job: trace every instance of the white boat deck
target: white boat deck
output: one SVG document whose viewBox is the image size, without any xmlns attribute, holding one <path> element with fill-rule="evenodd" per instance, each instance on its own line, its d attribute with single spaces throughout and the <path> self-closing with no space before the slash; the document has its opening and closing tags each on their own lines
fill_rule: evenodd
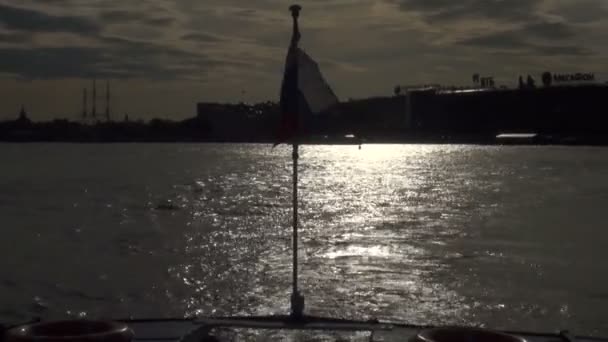
<svg viewBox="0 0 608 342">
<path fill-rule="evenodd" d="M 187 342 L 202 341 L 208 333 L 217 337 L 219 341 L 282 341 L 286 340 L 303 341 L 311 340 L 318 341 L 408 341 L 424 328 L 405 325 L 368 322 L 354 322 L 334 320 L 313 320 L 303 323 L 293 323 L 288 320 L 279 318 L 228 318 L 216 319 L 210 318 L 191 320 L 144 320 L 127 322 L 135 333 L 134 341 L 182 341 Z M 568 334 L 550 333 L 534 333 L 508 332 L 521 337 L 530 342 L 589 342 L 608 341 L 608 338 L 601 338 L 574 336 Z"/>
</svg>

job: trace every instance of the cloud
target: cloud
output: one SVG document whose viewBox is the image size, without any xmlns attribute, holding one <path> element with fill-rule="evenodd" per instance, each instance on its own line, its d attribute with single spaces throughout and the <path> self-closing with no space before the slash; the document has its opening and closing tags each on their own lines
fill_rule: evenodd
<svg viewBox="0 0 608 342">
<path fill-rule="evenodd" d="M 69 16 L 57 16 L 44 13 L 40 11 L 4 5 L 0 5 L 0 21 L 6 28 L 18 30 L 30 31 L 63 32 L 73 32 L 82 34 L 93 33 L 98 33 L 100 29 L 95 22 L 83 17 Z"/>
<path fill-rule="evenodd" d="M 556 46 L 538 45 L 533 47 L 539 54 L 547 56 L 585 56 L 594 55 L 593 51 L 590 50 L 584 47 L 574 45 L 564 46 Z"/>
<path fill-rule="evenodd" d="M 179 79 L 202 80 L 206 70 L 221 64 L 221 62 L 212 60 L 206 56 L 164 46 L 112 37 L 102 38 L 104 47 L 64 47 L 42 48 L 0 48 L 0 55 L 2 59 L 0 66 L 0 72 L 17 74 L 26 79 L 88 78 L 93 77 L 116 78 Z"/>
<path fill-rule="evenodd" d="M 555 0 L 557 2 L 551 12 L 562 17 L 570 23 L 582 23 L 584 24 L 599 21 L 608 17 L 608 6 L 605 0 Z"/>
<path fill-rule="evenodd" d="M 181 39 L 186 40 L 204 43 L 213 43 L 223 41 L 217 36 L 212 34 L 204 33 L 200 33 L 196 32 L 198 33 L 189 33 L 181 36 Z"/>
<path fill-rule="evenodd" d="M 168 17 L 154 17 L 150 18 L 147 18 L 142 21 L 144 23 L 151 26 L 165 26 L 170 25 L 175 22 L 175 19 Z"/>
<path fill-rule="evenodd" d="M 499 20 L 519 21 L 534 17 L 542 0 L 461 0 L 457 1 L 453 0 L 393 0 L 398 2 L 400 8 L 405 11 L 411 11 L 419 13 L 428 21 L 441 21 L 461 19 L 483 18 Z"/>
<path fill-rule="evenodd" d="M 575 29 L 570 25 L 563 22 L 554 22 L 538 21 L 540 22 L 535 22 L 525 25 L 519 32 L 520 35 L 525 36 L 529 36 L 547 39 L 557 40 L 561 40 L 571 38 L 575 36 Z"/>
<path fill-rule="evenodd" d="M 129 38 L 119 30 L 111 29 L 99 23 L 133 23 L 135 27 L 144 25 L 165 26 L 173 23 L 176 19 L 167 17 L 158 17 L 158 11 L 102 10 L 96 18 L 100 22 L 74 10 L 71 16 L 51 14 L 41 8 L 33 9 L 0 5 L 0 23 L 12 31 L 0 32 L 0 43 L 8 43 L 0 49 L 0 73 L 16 75 L 25 79 L 60 79 L 78 77 L 86 78 L 95 77 L 164 79 L 203 80 L 206 72 L 214 66 L 231 65 L 232 62 L 214 61 L 202 52 L 193 52 L 163 39 L 159 36 L 154 36 L 154 42 Z M 65 33 L 74 34 L 66 38 Z"/>
<path fill-rule="evenodd" d="M 146 25 L 155 26 L 164 26 L 172 24 L 175 20 L 174 18 L 166 17 L 155 17 L 148 13 L 144 11 L 137 11 L 115 10 L 106 10 L 102 11 L 99 17 L 104 23 L 116 24 L 135 23 L 140 24 L 142 23 Z"/>
<path fill-rule="evenodd" d="M 471 38 L 460 43 L 464 45 L 500 50 L 504 52 L 511 52 L 526 53 L 531 55 L 554 56 L 585 56 L 593 54 L 589 49 L 580 46 L 572 45 L 549 45 L 537 44 L 521 40 L 509 33 L 500 33 L 481 37 Z"/>
<path fill-rule="evenodd" d="M 2 63 L 0 66 L 0 72 L 12 73 L 20 75 L 20 77 L 28 79 L 44 79 L 88 76 L 94 68 L 94 66 L 102 61 L 102 57 L 97 49 L 87 48 L 44 48 L 30 49 L 8 48 L 0 48 L 0 54 L 2 57 Z"/>
<path fill-rule="evenodd" d="M 248 93 L 264 98 L 275 98 L 291 33 L 291 21 L 287 4 L 280 0 L 259 0 L 247 2 L 240 0 L 143 0 L 136 2 L 113 0 L 4 0 L 0 6 L 0 74 L 60 82 L 65 78 L 104 77 L 140 80 L 163 80 L 162 84 L 195 81 L 203 90 L 199 92 L 213 101 L 224 92 L 223 100 L 232 100 L 234 84 L 252 90 Z M 301 44 L 319 63 L 336 90 L 343 97 L 385 94 L 396 83 L 436 82 L 459 83 L 471 73 L 495 69 L 499 63 L 506 79 L 513 70 L 540 68 L 571 68 L 579 64 L 598 70 L 606 69 L 604 39 L 608 15 L 605 0 L 306 0 L 300 21 L 303 36 Z"/>
<path fill-rule="evenodd" d="M 139 77 L 155 79 L 190 79 L 199 80 L 204 77 L 204 73 L 212 67 L 222 64 L 230 64 L 226 62 L 216 61 L 201 53 L 194 53 L 181 49 L 153 43 L 137 41 L 114 37 L 109 37 L 102 39 L 106 46 L 100 53 L 108 59 L 97 66 L 96 71 L 119 77 Z"/>
<path fill-rule="evenodd" d="M 109 10 L 100 12 L 99 18 L 105 22 L 114 23 L 119 23 L 133 21 L 139 21 L 145 18 L 145 15 L 141 12 L 130 11 L 120 10 Z"/>
<path fill-rule="evenodd" d="M 553 23 L 547 22 L 534 22 L 515 29 L 511 29 L 473 37 L 459 42 L 466 45 L 474 45 L 492 47 L 502 47 L 507 48 L 514 47 L 529 46 L 531 41 L 537 40 L 550 41 L 563 41 L 573 37 L 576 31 L 568 24 L 557 22 Z"/>
<path fill-rule="evenodd" d="M 458 46 L 474 47 L 483 52 L 500 52 L 517 54 L 521 56 L 585 56 L 592 55 L 593 51 L 577 42 L 578 35 L 585 33 L 584 29 L 569 21 L 563 11 L 568 6 L 574 6 L 575 0 L 554 0 L 550 2 L 546 0 L 463 0 L 459 1 L 447 0 L 387 0 L 397 4 L 400 10 L 415 14 L 427 24 L 429 32 L 435 31 L 438 41 L 446 47 L 458 51 Z M 556 1 L 569 1 L 567 5 L 549 6 Z M 585 9 L 575 6 L 580 13 L 586 13 L 596 7 Z"/>
<path fill-rule="evenodd" d="M 567 39 L 574 35 L 574 30 L 564 23 L 535 23 L 523 26 L 523 28 L 492 33 L 466 39 L 457 43 L 461 45 L 470 46 L 481 48 L 515 52 L 526 52 L 532 54 L 549 56 L 560 55 L 578 55 L 580 56 L 593 54 L 590 50 L 572 43 L 561 43 Z"/>
<path fill-rule="evenodd" d="M 335 60 L 324 59 L 317 62 L 322 66 L 323 70 L 327 70 L 336 69 L 339 71 L 352 72 L 357 73 L 366 71 L 365 68 L 353 63 L 335 61 Z"/>
<path fill-rule="evenodd" d="M 30 35 L 26 34 L 19 32 L 9 32 L 11 33 L 4 32 L 0 32 L 0 43 L 22 43 L 30 40 Z"/>
</svg>

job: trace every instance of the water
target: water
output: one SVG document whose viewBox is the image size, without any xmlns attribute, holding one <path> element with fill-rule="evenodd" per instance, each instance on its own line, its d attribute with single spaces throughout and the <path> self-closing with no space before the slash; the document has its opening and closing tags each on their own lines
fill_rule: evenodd
<svg viewBox="0 0 608 342">
<path fill-rule="evenodd" d="M 301 289 L 306 298 L 306 313 L 357 319 L 378 318 L 392 321 L 429 324 L 468 324 L 507 329 L 550 331 L 566 328 L 585 334 L 608 335 L 608 236 L 605 209 L 608 203 L 608 149 L 573 147 L 498 147 L 415 145 L 364 145 L 360 151 L 356 146 L 304 146 L 301 152 Z M 34 316 L 46 318 L 81 317 L 109 318 L 288 313 L 291 276 L 291 176 L 290 149 L 284 146 L 271 150 L 268 145 L 142 144 L 74 145 L 66 144 L 0 144 L 0 232 L 0 321 L 17 321 Z"/>
</svg>

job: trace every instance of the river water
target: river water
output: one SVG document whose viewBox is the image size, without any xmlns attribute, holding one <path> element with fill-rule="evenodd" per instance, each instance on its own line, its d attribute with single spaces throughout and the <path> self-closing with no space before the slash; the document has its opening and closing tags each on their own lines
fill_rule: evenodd
<svg viewBox="0 0 608 342">
<path fill-rule="evenodd" d="M 514 147 L 443 145 L 363 145 L 360 151 L 357 146 L 305 146 L 301 148 L 300 188 L 300 285 L 309 314 L 360 319 L 377 319 L 422 324 L 467 324 L 506 329 L 552 331 L 566 328 L 581 334 L 608 335 L 608 237 L 606 215 L 608 204 L 608 149 L 579 147 Z M 0 153 L 0 321 L 13 322 L 31 318 L 98 317 L 109 318 L 176 317 L 210 315 L 288 313 L 291 285 L 291 155 L 288 146 L 228 144 L 1 144 Z"/>
</svg>

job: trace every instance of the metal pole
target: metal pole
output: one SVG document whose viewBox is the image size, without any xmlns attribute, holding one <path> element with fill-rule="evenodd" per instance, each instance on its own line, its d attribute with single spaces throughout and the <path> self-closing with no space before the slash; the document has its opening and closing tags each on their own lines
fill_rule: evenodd
<svg viewBox="0 0 608 342">
<path fill-rule="evenodd" d="M 299 148 L 299 144 L 295 143 L 292 146 L 293 174 L 293 195 L 292 199 L 293 203 L 293 229 L 292 238 L 293 258 L 292 301 L 291 305 L 292 309 L 292 315 L 297 316 L 301 316 L 301 310 L 299 302 L 298 279 L 298 185 L 298 170 Z"/>
<path fill-rule="evenodd" d="M 304 297 L 299 294 L 298 287 L 298 190 L 297 186 L 298 180 L 298 161 L 299 157 L 298 132 L 296 131 L 292 148 L 293 172 L 293 233 L 292 237 L 293 259 L 293 271 L 291 303 L 291 317 L 294 319 L 300 319 L 303 317 L 304 305 Z M 298 26 L 298 19 L 301 6 L 297 5 L 293 5 L 289 7 L 293 20 L 293 33 L 290 47 L 291 53 L 296 53 L 297 46 L 300 38 L 300 34 Z M 297 58 L 294 67 L 294 78 L 290 96 L 291 100 L 296 102 L 291 107 L 295 112 L 294 114 L 296 122 L 299 122 L 298 104 L 299 94 L 297 86 L 298 82 L 298 64 Z"/>
</svg>

